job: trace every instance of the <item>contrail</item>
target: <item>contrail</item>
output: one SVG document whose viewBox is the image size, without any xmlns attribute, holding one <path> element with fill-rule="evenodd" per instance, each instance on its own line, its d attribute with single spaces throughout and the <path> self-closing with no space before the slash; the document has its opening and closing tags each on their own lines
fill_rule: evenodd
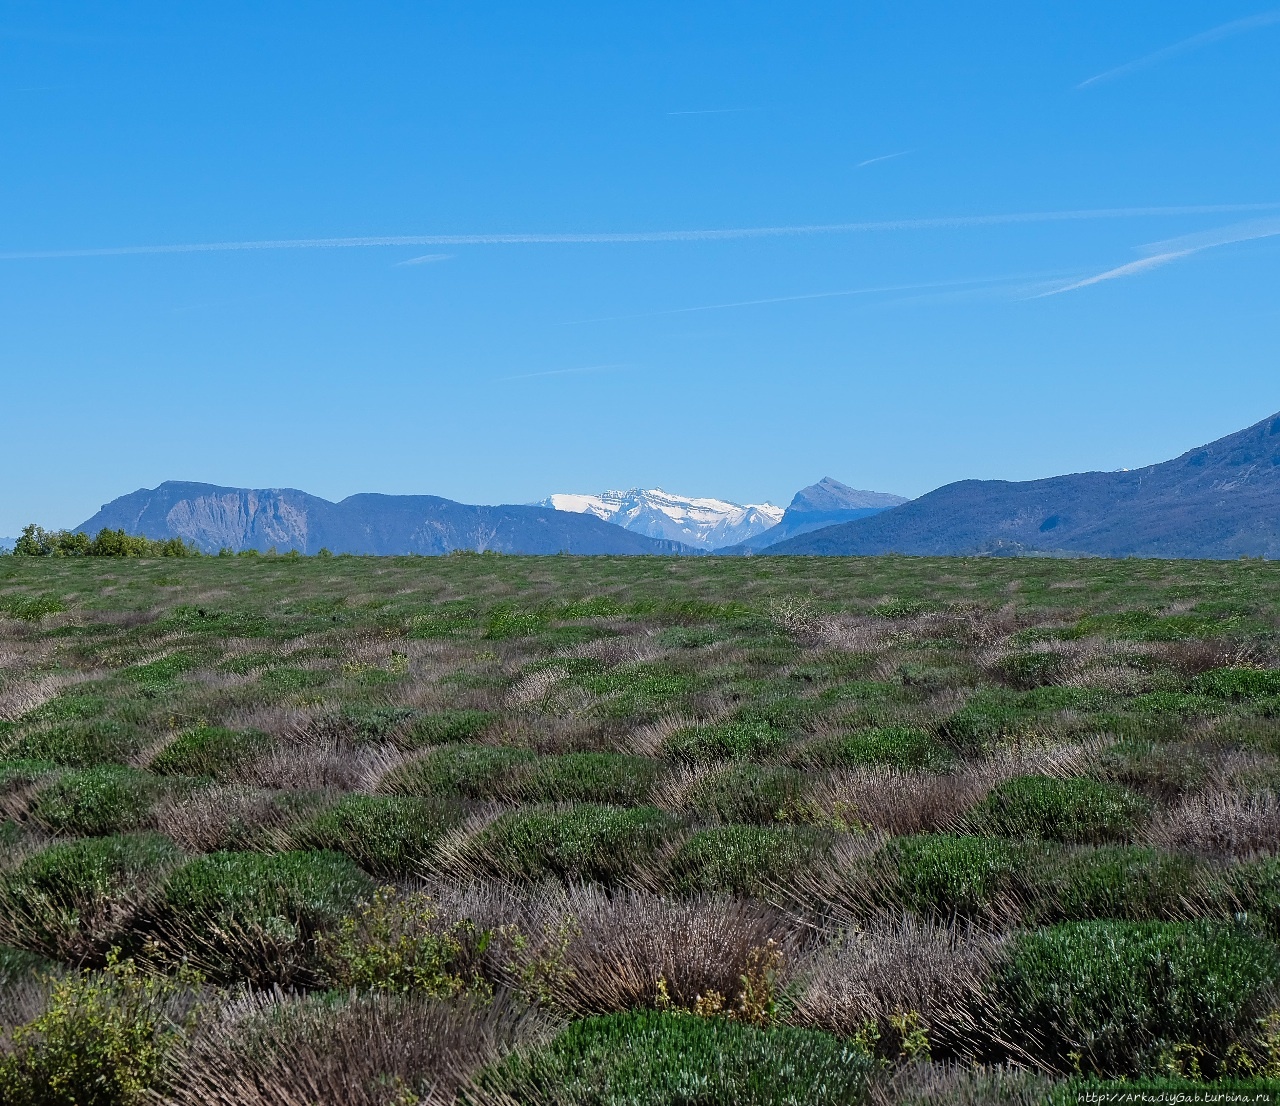
<svg viewBox="0 0 1280 1106">
<path fill-rule="evenodd" d="M 594 233 L 516 233 L 401 235 L 253 240 L 2 252 L 0 260 L 31 260 L 250 251 L 301 250 L 423 246 L 623 244 L 720 241 L 791 236 L 810 236 L 908 230 L 946 229 L 1034 223 L 1270 211 L 1280 208 L 1280 202 L 1245 204 L 1164 206 L 1069 210 L 781 226 Z"/>
<path fill-rule="evenodd" d="M 898 158 L 913 152 L 909 150 L 904 150 L 867 159 L 858 163 L 856 168 L 861 168 L 881 162 Z"/>
<path fill-rule="evenodd" d="M 1280 9 L 1232 21 L 1188 38 L 1135 60 L 1090 77 L 1076 86 L 1077 90 L 1120 77 L 1206 45 L 1245 32 L 1280 23 Z"/>
</svg>

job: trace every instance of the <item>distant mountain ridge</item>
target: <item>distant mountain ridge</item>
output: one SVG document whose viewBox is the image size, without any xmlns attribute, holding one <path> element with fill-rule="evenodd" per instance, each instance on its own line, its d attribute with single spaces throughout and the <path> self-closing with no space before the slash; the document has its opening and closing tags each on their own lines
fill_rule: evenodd
<svg viewBox="0 0 1280 1106">
<path fill-rule="evenodd" d="M 474 506 L 434 496 L 352 495 L 337 504 L 295 489 L 246 489 L 170 480 L 153 489 L 141 489 L 112 501 L 75 529 L 93 534 L 105 527 L 157 539 L 179 537 L 206 551 L 278 548 L 312 555 L 324 547 L 332 552 L 383 555 L 423 554 L 436 555 L 461 550 L 532 554 L 676 555 L 699 552 L 691 547 L 630 532 L 596 518 L 527 505 Z"/>
<path fill-rule="evenodd" d="M 919 555 L 1082 555 L 1220 559 L 1247 556 L 1280 557 L 1280 412 L 1244 430 L 1189 451 L 1172 460 L 1134 470 L 1083 473 L 1023 482 L 968 480 L 950 484 L 879 515 L 802 534 L 769 547 L 769 554 L 872 555 L 892 552 Z"/>
<path fill-rule="evenodd" d="M 595 495 L 556 493 L 541 501 L 539 505 L 561 511 L 589 514 L 639 534 L 678 542 L 706 551 L 714 550 L 750 539 L 775 526 L 784 516 L 783 509 L 772 504 L 739 504 L 712 498 L 687 497 L 666 492 L 660 488 L 648 489 L 633 488 L 626 491 L 608 491 Z"/>
<path fill-rule="evenodd" d="M 798 492 L 776 525 L 734 546 L 719 551 L 728 554 L 760 552 L 786 539 L 836 524 L 872 516 L 907 502 L 905 497 L 887 493 L 853 489 L 828 476 Z"/>
</svg>

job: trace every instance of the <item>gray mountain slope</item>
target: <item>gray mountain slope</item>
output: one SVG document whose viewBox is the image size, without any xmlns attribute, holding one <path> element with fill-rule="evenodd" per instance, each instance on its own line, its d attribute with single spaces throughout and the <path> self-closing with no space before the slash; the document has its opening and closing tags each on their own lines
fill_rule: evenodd
<svg viewBox="0 0 1280 1106">
<path fill-rule="evenodd" d="M 716 552 L 730 555 L 758 552 L 786 539 L 836 524 L 868 517 L 907 502 L 906 498 L 888 493 L 853 489 L 829 477 L 824 477 L 820 481 L 797 492 L 778 524 L 747 540 Z"/>
<path fill-rule="evenodd" d="M 1186 558 L 1280 557 L 1280 417 L 1279 413 L 1251 427 L 1163 463 L 1132 471 L 1084 473 L 1026 482 L 968 480 L 950 484 L 875 517 L 824 528 L 769 547 L 768 554 L 869 555 L 893 552 L 920 555 L 1024 554 L 1029 553 Z"/>
<path fill-rule="evenodd" d="M 590 516 L 522 505 L 470 506 L 434 496 L 352 495 L 337 504 L 295 489 L 239 489 L 192 482 L 169 481 L 154 489 L 142 489 L 108 503 L 76 529 L 92 534 L 105 527 L 158 539 L 180 537 L 206 551 L 277 548 L 281 553 L 293 548 L 310 555 L 325 547 L 335 553 L 390 555 L 415 554 L 437 555 L 460 549 L 527 554 L 556 554 L 670 555 L 698 552 L 675 542 L 647 538 Z"/>
</svg>

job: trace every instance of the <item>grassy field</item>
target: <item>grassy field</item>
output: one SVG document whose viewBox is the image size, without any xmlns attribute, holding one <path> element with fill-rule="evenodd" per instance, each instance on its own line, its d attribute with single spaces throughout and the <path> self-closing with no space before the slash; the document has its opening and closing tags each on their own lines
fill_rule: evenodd
<svg viewBox="0 0 1280 1106">
<path fill-rule="evenodd" d="M 752 558 L 533 558 L 457 555 L 439 559 L 0 557 L 0 1102 L 8 1104 L 523 1104 L 527 1105 L 1074 1103 L 1089 1086 L 1280 1088 L 1280 565 L 1258 562 Z"/>
</svg>

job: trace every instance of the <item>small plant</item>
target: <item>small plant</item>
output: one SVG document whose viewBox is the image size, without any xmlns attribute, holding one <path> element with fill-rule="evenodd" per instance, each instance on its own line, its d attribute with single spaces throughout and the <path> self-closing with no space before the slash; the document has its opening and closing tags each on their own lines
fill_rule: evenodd
<svg viewBox="0 0 1280 1106">
<path fill-rule="evenodd" d="M 179 1016 L 173 1008 L 187 986 L 199 980 L 189 975 L 174 980 L 143 974 L 132 960 L 123 960 L 113 949 L 102 972 L 77 971 L 52 980 L 47 1009 L 34 1020 L 11 1031 L 9 1054 L 0 1056 L 0 1091 L 7 1106 L 131 1106 L 160 1084 L 166 1056 L 194 1026 L 194 1015 Z"/>
<path fill-rule="evenodd" d="M 200 725 L 179 735 L 158 754 L 150 765 L 151 770 L 161 775 L 210 776 L 224 781 L 239 767 L 269 747 L 271 739 L 265 734 L 252 730 L 235 730 L 214 726 Z"/>
<path fill-rule="evenodd" d="M 1027 858 L 1025 849 L 997 838 L 939 834 L 907 836 L 895 839 L 885 850 L 885 859 L 892 864 L 897 894 L 905 904 L 922 913 L 969 914 L 1000 912 L 1009 909 L 1021 886 Z"/>
<path fill-rule="evenodd" d="M 905 726 L 885 726 L 871 729 L 839 738 L 831 747 L 830 760 L 839 764 L 862 765 L 881 764 L 899 768 L 943 768 L 953 759 L 949 749 L 921 730 Z"/>
<path fill-rule="evenodd" d="M 831 832 L 810 826 L 777 826 L 729 825 L 701 830 L 691 835 L 681 846 L 671 863 L 673 886 L 680 893 L 729 892 L 766 896 L 798 874 L 818 863 L 828 854 L 834 836 Z"/>
<path fill-rule="evenodd" d="M 394 772 L 386 783 L 385 788 L 399 794 L 426 796 L 456 795 L 474 798 L 489 797 L 498 792 L 502 780 L 514 767 L 533 761 L 534 754 L 526 749 L 472 745 L 442 745 Z"/>
<path fill-rule="evenodd" d="M 139 827 L 148 809 L 160 792 L 165 782 L 154 776 L 119 765 L 101 765 L 97 767 L 66 773 L 38 794 L 32 813 L 39 822 L 53 831 L 92 835 L 101 835 L 125 832 Z"/>
<path fill-rule="evenodd" d="M 776 765 L 761 765 L 751 762 L 737 762 L 708 777 L 690 792 L 689 804 L 707 819 L 729 823 L 789 821 L 800 819 L 804 811 L 805 777 L 795 769 Z"/>
<path fill-rule="evenodd" d="M 443 924 L 428 895 L 421 893 L 405 894 L 394 887 L 379 887 L 371 901 L 361 905 L 355 914 L 342 918 L 335 933 L 320 938 L 323 961 L 332 981 L 339 986 L 402 993 L 414 991 L 433 997 L 450 997 L 478 984 L 479 979 L 466 965 L 468 946 L 477 942 L 474 930 L 467 922 Z"/>
<path fill-rule="evenodd" d="M 348 795 L 295 830 L 293 835 L 298 844 L 344 853 L 375 876 L 409 875 L 427 858 L 442 835 L 461 820 L 462 811 L 456 800 L 394 796 Z"/>
<path fill-rule="evenodd" d="M 712 725 L 694 727 L 677 732 L 668 739 L 664 749 L 665 754 L 675 759 L 690 761 L 710 761 L 734 758 L 766 758 L 781 751 L 790 739 L 787 731 L 775 728 L 766 721 L 735 721 Z"/>
<path fill-rule="evenodd" d="M 531 801 L 578 801 L 624 805 L 644 801 L 659 770 L 658 762 L 650 758 L 600 752 L 583 752 L 541 757 L 513 775 L 511 789 L 514 794 Z"/>
</svg>

